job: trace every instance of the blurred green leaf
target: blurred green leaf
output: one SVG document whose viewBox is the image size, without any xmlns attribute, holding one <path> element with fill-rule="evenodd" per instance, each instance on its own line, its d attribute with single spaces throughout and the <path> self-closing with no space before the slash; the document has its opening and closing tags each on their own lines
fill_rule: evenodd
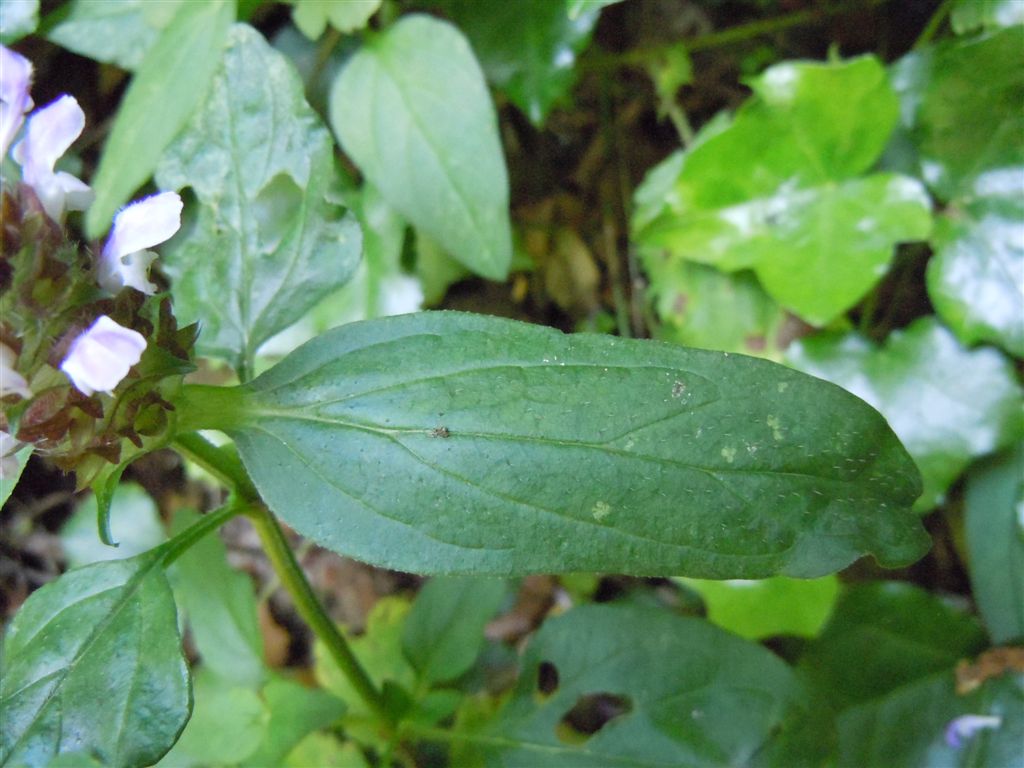
<svg viewBox="0 0 1024 768">
<path fill-rule="evenodd" d="M 226 548 L 217 533 L 205 537 L 177 559 L 172 571 L 172 582 L 176 596 L 187 617 L 194 641 L 204 667 L 226 683 L 254 687 L 265 678 L 262 636 L 258 624 L 254 586 L 248 576 L 231 568 L 227 561 Z M 177 534 L 202 518 L 190 509 L 180 509 L 174 517 L 173 532 Z"/>
<path fill-rule="evenodd" d="M 879 158 L 897 119 L 897 101 L 881 64 L 871 56 L 838 64 L 782 62 L 749 83 L 755 93 L 730 123 L 717 120 L 704 129 L 691 149 L 659 167 L 658 178 L 637 192 L 639 211 L 633 222 L 634 236 L 642 246 L 666 249 L 673 258 L 704 262 L 729 271 L 752 267 L 773 299 L 815 325 L 825 325 L 858 302 L 886 271 L 896 243 L 926 238 L 931 226 L 930 199 L 918 181 L 887 172 L 859 178 Z M 679 171 L 672 187 L 665 185 L 671 168 Z M 657 193 L 662 192 L 662 210 L 656 215 Z"/>
<path fill-rule="evenodd" d="M 962 697 L 954 689 L 952 669 L 894 691 L 880 700 L 865 703 L 845 711 L 838 719 L 839 751 L 836 765 L 840 768 L 863 768 L 867 766 L 918 766 L 930 768 L 1015 768 L 1021 765 L 1021 746 L 1024 742 L 1024 674 L 1010 674 L 987 682 L 978 690 Z M 954 719 L 964 715 L 996 716 L 1001 720 L 997 728 L 979 730 L 973 736 L 965 737 L 958 749 L 947 742 L 946 731 Z"/>
<path fill-rule="evenodd" d="M 440 0 L 438 5 L 468 37 L 490 82 L 506 93 L 537 127 L 543 124 L 552 107 L 564 99 L 576 80 L 575 64 L 577 55 L 588 45 L 600 12 L 598 4 L 581 5 L 571 15 L 564 0 Z"/>
<path fill-rule="evenodd" d="M 878 413 L 840 389 L 763 360 L 587 334 L 565 335 L 551 329 L 477 315 L 438 311 L 345 325 L 308 343 L 244 388 L 191 388 L 183 405 L 200 426 L 231 433 L 256 485 L 269 505 L 288 523 L 320 544 L 373 563 L 408 571 L 506 575 L 536 572 L 593 570 L 703 577 L 822 576 L 869 552 L 888 565 L 911 562 L 929 542 L 909 508 L 920 487 L 914 464 Z"/>
<path fill-rule="evenodd" d="M 836 709 L 876 698 L 937 672 L 948 671 L 962 658 L 976 654 L 987 646 L 984 631 L 975 619 L 916 586 L 901 582 L 871 582 L 848 587 L 841 596 L 828 623 L 817 639 L 811 642 L 800 659 L 800 668 L 814 683 L 819 695 Z"/>
<path fill-rule="evenodd" d="M 989 173 L 978 179 L 974 197 L 957 201 L 938 219 L 933 243 L 937 253 L 928 264 L 927 279 L 928 292 L 937 312 L 964 343 L 990 342 L 997 343 L 1018 357 L 1024 357 L 1024 166 L 1010 171 Z"/>
<path fill-rule="evenodd" d="M 5 504 L 13 492 L 33 451 L 33 445 L 26 444 L 19 449 L 9 458 L 6 465 L 0 475 L 0 507 Z"/>
<path fill-rule="evenodd" d="M 571 18 L 576 18 L 581 14 L 588 11 L 599 11 L 603 8 L 623 1 L 624 0 L 568 0 L 568 13 Z"/>
<path fill-rule="evenodd" d="M 1011 362 L 996 350 L 989 348 L 967 350 L 933 317 L 926 317 L 895 333 L 879 348 L 858 334 L 824 334 L 804 338 L 789 348 L 787 356 L 796 368 L 839 384 L 877 408 L 886 418 L 917 463 L 924 480 L 924 491 L 915 508 L 923 512 L 941 503 L 948 488 L 973 458 L 992 452 L 1024 434 L 1021 392 Z"/>
<path fill-rule="evenodd" d="M 445 577 L 434 577 L 420 590 L 404 625 L 402 637 L 402 646 L 405 656 L 416 671 L 422 687 L 453 680 L 468 670 L 476 659 L 484 643 L 484 627 L 497 611 L 507 591 L 504 581 L 492 579 Z"/>
<path fill-rule="evenodd" d="M 980 29 L 996 29 L 1024 24 L 1024 4 L 1017 0 L 954 0 L 951 16 L 951 21 L 954 31 L 958 34 L 963 34 Z"/>
<path fill-rule="evenodd" d="M 180 738 L 169 753 L 157 764 L 156 768 L 206 768 L 210 766 L 232 765 L 240 763 L 253 754 L 260 744 L 271 716 L 256 691 L 248 687 L 235 685 L 218 677 L 209 670 L 200 669 L 194 676 L 194 710 Z"/>
<path fill-rule="evenodd" d="M 974 467 L 968 475 L 965 493 L 965 526 L 974 598 L 994 644 L 999 645 L 1024 639 L 1024 444 L 1018 443 L 1013 449 Z"/>
<path fill-rule="evenodd" d="M 67 6 L 67 15 L 46 34 L 47 39 L 74 52 L 101 62 L 114 64 L 126 70 L 133 70 L 140 66 L 148 52 L 159 38 L 162 31 L 169 26 L 186 0 L 120 0 L 116 2 L 91 0 L 75 0 Z"/>
<path fill-rule="evenodd" d="M 184 322 L 201 321 L 204 328 L 197 345 L 202 353 L 224 357 L 251 375 L 251 361 L 261 343 L 301 318 L 316 302 L 346 282 L 358 263 L 361 239 L 355 219 L 329 200 L 336 175 L 329 133 L 305 101 L 301 83 L 286 58 L 272 49 L 258 32 L 245 25 L 235 25 L 230 32 L 222 61 L 205 100 L 185 131 L 167 151 L 156 176 L 163 189 L 192 188 L 200 201 L 194 225 L 173 239 L 166 253 L 166 269 L 174 279 L 175 312 Z"/>
<path fill-rule="evenodd" d="M 186 3 L 147 53 L 123 97 L 92 183 L 96 197 L 86 215 L 85 224 L 88 238 L 98 238 L 109 229 L 114 214 L 152 174 L 165 150 L 189 120 L 205 93 L 221 58 L 222 48 L 235 12 L 235 0 L 213 0 L 200 3 Z"/>
<path fill-rule="evenodd" d="M 335 0 L 290 0 L 294 5 L 292 16 L 293 21 L 306 37 L 314 40 L 320 37 L 329 23 L 335 29 L 344 33 L 350 33 L 365 27 L 372 16 L 381 7 L 381 0 L 346 0 L 342 2 Z"/>
<path fill-rule="evenodd" d="M 343 742 L 331 735 L 320 733 L 313 733 L 306 737 L 288 756 L 283 764 L 285 768 L 341 768 L 371 768 L 371 764 L 366 759 L 355 744 L 351 742 Z"/>
<path fill-rule="evenodd" d="M 657 337 L 687 346 L 778 358 L 781 354 L 779 346 L 779 332 L 786 317 L 785 312 L 767 295 L 751 272 L 742 271 L 729 274 L 702 264 L 669 258 L 651 249 L 641 249 L 640 254 L 650 282 L 649 291 L 662 325 L 656 329 Z"/>
<path fill-rule="evenodd" d="M 798 686 L 789 668 L 770 652 L 696 619 L 679 617 L 663 610 L 611 605 L 590 605 L 576 608 L 563 616 L 547 620 L 531 640 L 522 661 L 519 682 L 506 706 L 486 726 L 466 732 L 468 746 L 485 756 L 487 765 L 528 765 L 532 768 L 579 766 L 745 765 L 755 757 L 793 708 Z M 563 718 L 595 695 L 603 695 L 613 718 L 589 737 Z"/>
<path fill-rule="evenodd" d="M 1024 133 L 1024 69 L 1021 65 L 1021 28 L 1012 28 L 976 39 L 947 41 L 906 56 L 892 67 L 892 81 L 901 98 L 901 121 L 919 151 L 920 177 L 944 200 L 973 197 L 981 174 L 998 170 L 1017 175 L 1016 187 L 1020 187 L 1019 175 L 1024 172 L 1024 143 L 1019 139 Z"/>
<path fill-rule="evenodd" d="M 39 20 L 39 0 L 0 0 L 0 43 L 7 45 L 12 43 L 24 36 L 30 34 L 36 30 Z"/>
<path fill-rule="evenodd" d="M 816 636 L 828 618 L 839 593 L 839 580 L 833 575 L 819 579 L 803 580 L 779 577 L 762 580 L 730 580 L 718 581 L 687 579 L 677 579 L 680 583 L 700 594 L 706 606 L 708 620 L 720 627 L 748 639 L 758 639 L 779 635 Z"/>
<path fill-rule="evenodd" d="M 78 567 L 101 561 L 129 558 L 143 553 L 164 542 L 167 538 L 155 501 L 136 483 L 120 483 L 114 494 L 110 511 L 111 530 L 118 547 L 112 547 L 102 543 L 97 534 L 97 504 L 95 496 L 89 496 L 76 506 L 74 513 L 61 530 L 60 538 L 69 567 Z"/>
<path fill-rule="evenodd" d="M 270 716 L 258 748 L 242 762 L 248 768 L 264 768 L 283 765 L 286 757 L 308 735 L 335 722 L 344 714 L 346 707 L 344 702 L 321 690 L 307 687 L 283 678 L 272 678 L 263 689 L 263 697 Z M 323 763 L 306 763 L 319 768 Z"/>
<path fill-rule="evenodd" d="M 330 97 L 330 121 L 345 151 L 386 199 L 401 214 L 479 275 L 502 280 L 507 274 L 512 252 L 508 207 L 508 180 L 493 107 L 481 71 L 466 40 L 453 25 L 426 16 L 409 14 L 380 34 L 369 37 L 362 49 L 351 58 L 336 81 Z"/>
<path fill-rule="evenodd" d="M 182 653 L 175 605 L 162 568 L 162 549 L 128 559 L 104 562 L 71 571 L 33 593 L 17 613 L 6 632 L 0 678 L 0 765 L 44 766 L 59 752 L 87 752 L 112 765 L 151 765 L 171 747 L 188 718 L 191 706 L 188 669 Z"/>
</svg>

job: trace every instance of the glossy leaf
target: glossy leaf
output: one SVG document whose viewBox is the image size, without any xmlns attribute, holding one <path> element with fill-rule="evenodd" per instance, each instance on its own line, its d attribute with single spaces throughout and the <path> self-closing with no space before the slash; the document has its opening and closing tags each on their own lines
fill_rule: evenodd
<svg viewBox="0 0 1024 768">
<path fill-rule="evenodd" d="M 560 618 L 549 619 L 528 643 L 518 684 L 506 706 L 484 728 L 466 734 L 474 747 L 485 756 L 485 765 L 545 767 L 596 766 L 743 765 L 751 761 L 790 712 L 797 693 L 796 680 L 786 665 L 765 649 L 742 640 L 697 619 L 679 617 L 666 611 L 639 607 L 590 605 L 575 609 Z M 585 741 L 562 720 L 583 698 L 598 694 L 616 697 L 620 712 Z"/>
<path fill-rule="evenodd" d="M 971 768 L 1010 768 L 1021 765 L 1021 745 L 1024 741 L 1024 675 L 1008 675 L 987 682 L 979 689 L 965 696 L 958 695 L 954 689 L 952 669 L 897 690 L 880 700 L 867 703 L 847 710 L 839 717 L 839 752 L 836 765 L 842 768 L 860 768 L 878 765 Z M 954 719 L 966 715 L 979 715 L 999 718 L 999 727 L 983 729 L 964 739 L 958 748 L 947 742 L 946 733 Z"/>
<path fill-rule="evenodd" d="M 402 646 L 405 656 L 414 667 L 422 686 L 454 680 L 469 669 L 479 654 L 484 642 L 484 627 L 497 611 L 506 593 L 506 585 L 500 580 L 434 577 L 421 589 L 405 622 L 402 637 Z"/>
<path fill-rule="evenodd" d="M 394 208 L 467 266 L 482 276 L 502 280 L 508 272 L 512 252 L 508 207 L 509 195 L 507 173 L 497 131 L 496 118 L 481 71 L 465 38 L 450 24 L 422 15 L 408 15 L 378 35 L 369 38 L 362 49 L 351 58 L 336 81 L 330 96 L 330 121 L 344 149 Z"/>
<path fill-rule="evenodd" d="M 1015 448 L 972 469 L 968 477 L 965 492 L 965 525 L 974 598 L 994 644 L 1004 644 L 1024 639 L 1024 444 L 1018 444 Z"/>
<path fill-rule="evenodd" d="M 809 336 L 788 349 L 788 357 L 797 368 L 841 385 L 880 410 L 916 461 L 924 480 L 924 491 L 915 508 L 928 511 L 941 502 L 947 489 L 973 458 L 994 451 L 1023 433 L 1021 390 L 1009 361 L 993 348 L 967 350 L 933 318 L 922 318 L 904 330 L 894 333 L 880 349 L 857 334 Z"/>
<path fill-rule="evenodd" d="M 195 675 L 195 708 L 187 726 L 172 750 L 159 762 L 157 768 L 198 768 L 202 766 L 233 765 L 243 761 L 255 752 L 267 727 L 270 717 L 265 704 L 255 690 L 245 686 L 234 685 L 201 668 Z"/>
<path fill-rule="evenodd" d="M 33 33 L 38 26 L 39 0 L 3 0 L 0 12 L 0 43 L 9 44 L 24 36 Z"/>
<path fill-rule="evenodd" d="M 843 391 L 764 360 L 585 334 L 567 336 L 551 329 L 462 313 L 423 313 L 343 326 L 308 343 L 245 388 L 190 388 L 182 407 L 198 426 L 228 430 L 265 501 L 290 525 L 324 546 L 376 564 L 407 571 L 491 574 L 592 570 L 705 577 L 821 576 L 869 552 L 889 566 L 914 560 L 927 547 L 927 538 L 908 510 L 920 487 L 911 461 L 879 415 Z"/>
<path fill-rule="evenodd" d="M 167 539 L 155 502 L 140 486 L 134 483 L 121 483 L 113 495 L 110 513 L 111 530 L 118 547 L 112 547 L 103 543 L 97 533 L 97 504 L 95 496 L 90 496 L 78 504 L 73 515 L 61 530 L 61 542 L 69 567 L 78 567 L 101 561 L 130 558 L 143 553 L 157 546 Z"/>
<path fill-rule="evenodd" d="M 299 684 L 283 678 L 273 678 L 264 688 L 262 693 L 270 716 L 257 750 L 243 761 L 243 765 L 252 768 L 262 768 L 282 765 L 286 756 L 308 735 L 337 721 L 344 713 L 346 708 L 343 702 L 326 692 Z M 306 765 L 322 765 L 319 763 L 310 763 Z"/>
<path fill-rule="evenodd" d="M 720 627 L 748 639 L 758 639 L 780 635 L 812 637 L 819 632 L 830 614 L 839 592 L 839 580 L 834 575 L 812 580 L 801 580 L 779 577 L 762 580 L 730 580 L 720 581 L 679 579 L 682 584 L 700 594 L 706 606 L 708 620 Z"/>
<path fill-rule="evenodd" d="M 896 121 L 897 101 L 876 58 L 864 57 L 839 64 L 779 63 L 750 83 L 756 94 L 729 123 L 713 120 L 686 154 L 669 159 L 637 195 L 640 210 L 633 223 L 636 238 L 642 246 L 665 249 L 675 258 L 704 262 L 729 271 L 752 267 L 771 296 L 812 324 L 825 325 L 855 304 L 887 270 L 896 242 L 923 239 L 931 229 L 930 200 L 919 182 L 890 172 L 860 177 L 880 155 Z M 673 168 L 679 174 L 670 188 L 665 183 Z M 653 215 L 659 190 L 662 210 Z"/>
<path fill-rule="evenodd" d="M 977 178 L 985 172 L 1001 170 L 1019 175 L 1024 171 L 1024 142 L 1019 141 L 1024 129 L 1024 110 L 1019 109 L 1024 93 L 1024 69 L 1020 65 L 1020 28 L 1012 28 L 976 39 L 948 41 L 905 57 L 893 67 L 893 82 L 902 99 L 901 120 L 920 154 L 920 175 L 944 201 L 971 195 Z"/>
<path fill-rule="evenodd" d="M 996 29 L 1024 24 L 1024 5 L 1017 0 L 955 0 L 951 15 L 951 24 L 956 34 L 963 34 L 980 29 Z"/>
<path fill-rule="evenodd" d="M 164 151 L 185 125 L 204 96 L 221 56 L 221 50 L 235 11 L 234 0 L 214 0 L 203 3 L 186 3 L 148 52 L 123 97 L 92 184 L 96 197 L 85 217 L 87 234 L 92 238 L 99 237 L 109 228 L 114 214 L 153 173 Z"/>
<path fill-rule="evenodd" d="M 195 645 L 204 667 L 225 682 L 243 686 L 255 686 L 265 678 L 262 638 L 257 619 L 257 606 L 252 581 L 244 574 L 234 570 L 228 565 L 226 548 L 217 535 L 213 533 L 197 543 L 176 560 L 172 574 L 172 581 L 177 598 L 186 615 Z M 201 518 L 191 510 L 181 509 L 174 517 L 173 532 L 183 531 Z"/>
<path fill-rule="evenodd" d="M 444 0 L 438 5 L 468 37 L 490 82 L 507 93 L 510 99 L 538 126 L 543 124 L 552 107 L 565 97 L 576 80 L 575 57 L 588 45 L 601 8 L 596 5 L 582 6 L 571 16 L 564 0 L 521 0 L 512 3 L 501 0 Z"/>
<path fill-rule="evenodd" d="M 198 347 L 205 354 L 221 356 L 251 371 L 251 360 L 261 343 L 297 320 L 315 303 L 348 280 L 359 259 L 360 235 L 355 219 L 328 199 L 336 175 L 329 133 L 305 101 L 302 86 L 291 65 L 252 28 L 237 24 L 230 32 L 224 56 L 207 95 L 187 129 L 167 151 L 156 178 L 163 189 L 191 187 L 200 202 L 192 229 L 176 237 L 166 252 L 166 267 L 172 278 L 177 317 L 203 321 Z"/>
<path fill-rule="evenodd" d="M 93 0 L 74 0 L 68 7 L 67 15 L 46 34 L 47 39 L 81 55 L 106 63 L 114 64 L 124 69 L 133 70 L 140 66 L 146 54 L 159 38 L 162 31 L 171 23 L 185 0 L 163 0 L 155 3 L 147 0 L 121 0 L 117 2 L 97 2 Z"/>
<path fill-rule="evenodd" d="M 933 242 L 937 252 L 927 267 L 928 292 L 937 312 L 964 343 L 994 342 L 1018 357 L 1024 357 L 1024 166 L 1014 170 L 983 175 L 976 182 L 974 196 L 950 206 L 938 220 Z"/>
<path fill-rule="evenodd" d="M 294 4 L 292 15 L 293 22 L 308 38 L 315 40 L 321 36 L 329 23 L 334 28 L 341 32 L 350 33 L 363 28 L 381 5 L 381 0 L 347 0 L 341 3 L 335 0 L 293 0 Z"/>
<path fill-rule="evenodd" d="M 801 667 L 812 680 L 822 697 L 837 709 L 883 696 L 900 687 L 944 670 L 949 671 L 962 658 L 976 654 L 986 647 L 983 629 L 973 617 L 912 585 L 898 582 L 873 582 L 847 588 L 837 604 L 830 620 L 820 635 L 807 649 L 801 659 Z"/>
<path fill-rule="evenodd" d="M 73 570 L 32 594 L 12 621 L 5 638 L 0 690 L 0 765 L 43 766 L 59 752 L 88 751 L 111 765 L 150 765 L 171 747 L 187 720 L 191 706 L 188 670 L 182 654 L 174 602 L 161 566 L 162 551 L 157 550 L 126 560 L 109 561 Z"/>
<path fill-rule="evenodd" d="M 780 357 L 778 335 L 785 319 L 785 313 L 765 292 L 751 272 L 745 271 L 729 274 L 705 265 L 669 258 L 650 250 L 642 250 L 641 255 L 650 283 L 649 290 L 662 324 L 657 330 L 657 337 L 687 346 L 757 355 L 772 358 Z"/>
</svg>

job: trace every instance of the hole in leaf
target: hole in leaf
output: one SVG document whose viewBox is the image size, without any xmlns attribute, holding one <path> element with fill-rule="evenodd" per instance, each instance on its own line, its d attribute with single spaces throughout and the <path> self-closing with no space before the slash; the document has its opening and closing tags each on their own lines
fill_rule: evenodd
<svg viewBox="0 0 1024 768">
<path fill-rule="evenodd" d="M 608 693 L 596 693 L 581 696 L 573 707 L 563 717 L 556 727 L 556 734 L 561 741 L 571 744 L 583 744 L 614 719 L 630 713 L 633 707 L 630 697 Z"/>
<path fill-rule="evenodd" d="M 539 693 L 543 696 L 549 696 L 557 690 L 559 683 L 559 677 L 557 669 L 553 664 L 547 661 L 542 661 L 538 668 L 537 675 L 537 688 Z"/>
</svg>

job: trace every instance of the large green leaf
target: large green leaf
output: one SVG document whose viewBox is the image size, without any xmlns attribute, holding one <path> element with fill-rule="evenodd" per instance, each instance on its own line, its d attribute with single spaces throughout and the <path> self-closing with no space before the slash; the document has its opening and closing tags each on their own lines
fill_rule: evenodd
<svg viewBox="0 0 1024 768">
<path fill-rule="evenodd" d="M 1003 169 L 1018 174 L 1017 187 L 1024 160 L 1024 143 L 1019 139 L 1024 132 L 1024 69 L 1021 65 L 1021 31 L 1019 27 L 969 40 L 952 40 L 904 57 L 893 67 L 893 82 L 902 99 L 901 121 L 917 148 L 921 178 L 944 200 L 971 196 L 977 177 L 986 172 Z"/>
<path fill-rule="evenodd" d="M 67 8 L 67 15 L 54 27 L 46 33 L 47 39 L 77 53 L 105 63 L 111 63 L 132 71 L 141 64 L 146 54 L 159 38 L 160 34 L 172 21 L 186 0 L 163 0 L 159 3 L 148 0 L 120 0 L 116 2 L 98 2 L 94 0 L 74 0 Z"/>
<path fill-rule="evenodd" d="M 915 586 L 898 582 L 874 582 L 851 587 L 842 595 L 828 623 L 818 638 L 809 645 L 801 659 L 801 667 L 814 683 L 823 699 L 838 709 L 882 696 L 897 688 L 943 670 L 950 670 L 961 658 L 981 652 L 986 644 L 985 633 L 973 617 Z"/>
<path fill-rule="evenodd" d="M 1010 362 L 996 350 L 989 348 L 967 350 L 933 317 L 927 317 L 892 335 L 880 349 L 858 334 L 824 334 L 803 339 L 788 350 L 789 359 L 799 369 L 841 385 L 880 410 L 915 459 L 924 479 L 924 492 L 916 507 L 922 511 L 940 504 L 948 487 L 975 457 L 988 453 L 1010 442 L 1024 431 L 1021 390 Z"/>
<path fill-rule="evenodd" d="M 498 136 L 496 118 L 482 74 L 466 39 L 452 25 L 426 16 L 410 15 L 368 41 L 350 60 L 334 84 L 330 98 L 330 121 L 345 151 L 394 208 L 464 264 L 485 277 L 501 279 L 507 274 L 512 252 L 508 207 L 509 195 L 507 173 Z"/>
<path fill-rule="evenodd" d="M 240 685 L 255 686 L 265 678 L 262 638 L 257 619 L 257 608 L 253 584 L 247 576 L 232 569 L 227 562 L 226 548 L 217 535 L 213 533 L 197 543 L 176 560 L 172 573 L 174 591 L 187 617 L 194 641 L 204 666 L 224 681 Z M 175 532 L 182 531 L 199 520 L 199 514 L 183 508 L 175 515 L 173 526 Z"/>
<path fill-rule="evenodd" d="M 1024 639 L 1024 444 L 1018 444 L 1015 448 L 972 469 L 968 477 L 965 493 L 965 525 L 974 598 L 994 643 L 1001 644 Z"/>
<path fill-rule="evenodd" d="M 498 580 L 443 577 L 434 577 L 420 591 L 404 624 L 402 642 L 404 654 L 416 671 L 421 684 L 426 686 L 452 680 L 467 671 L 476 659 L 484 643 L 484 627 L 496 612 L 507 590 L 505 584 Z"/>
<path fill-rule="evenodd" d="M 712 121 L 688 152 L 659 167 L 658 178 L 637 192 L 641 215 L 634 219 L 635 237 L 641 245 L 666 249 L 673 257 L 712 264 L 727 270 L 753 268 L 772 297 L 813 324 L 826 324 L 855 304 L 886 271 L 896 242 L 923 239 L 931 229 L 930 202 L 924 188 L 915 180 L 888 172 L 860 177 L 879 157 L 897 119 L 897 101 L 881 64 L 870 56 L 843 63 L 826 64 L 786 62 L 771 68 L 751 83 L 755 95 L 730 122 Z M 666 188 L 665 179 L 674 168 L 678 172 L 673 186 Z M 653 195 L 663 189 L 659 215 Z"/>
<path fill-rule="evenodd" d="M 590 570 L 714 577 L 822 576 L 869 552 L 889 566 L 914 560 L 927 547 L 927 538 L 908 510 L 919 491 L 918 477 L 907 454 L 878 414 L 844 391 L 766 361 L 646 342 L 557 331 L 489 317 L 439 311 L 346 325 L 309 342 L 249 385 L 239 388 L 188 388 L 181 409 L 195 425 L 230 431 L 262 497 L 287 523 L 324 546 L 370 562 L 408 571 L 495 574 Z"/>
<path fill-rule="evenodd" d="M 582 7 L 571 17 L 565 0 L 520 0 L 514 3 L 503 0 L 442 0 L 438 5 L 463 30 L 470 41 L 490 82 L 507 93 L 511 100 L 537 125 L 542 125 L 551 108 L 565 96 L 575 81 L 575 58 L 589 42 L 601 8 L 594 4 Z"/>
<path fill-rule="evenodd" d="M 632 768 L 701 765 L 746 765 L 760 751 L 792 709 L 797 689 L 792 671 L 770 652 L 696 619 L 679 617 L 663 610 L 639 607 L 589 605 L 547 621 L 530 642 L 520 667 L 519 683 L 504 709 L 482 729 L 458 734 L 493 767 L 566 768 L 628 766 Z M 585 741 L 562 720 L 582 701 L 599 694 L 612 697 L 621 712 Z"/>
<path fill-rule="evenodd" d="M 204 327 L 197 346 L 203 353 L 222 356 L 251 371 L 251 359 L 262 342 L 299 319 L 313 304 L 346 281 L 359 261 L 360 237 L 356 220 L 328 199 L 336 174 L 329 133 L 305 101 L 300 80 L 285 57 L 273 50 L 259 33 L 246 25 L 235 25 L 230 32 L 224 56 L 206 98 L 186 130 L 168 150 L 158 170 L 157 181 L 163 189 L 193 188 L 200 204 L 193 227 L 173 240 L 166 256 L 167 271 L 172 275 L 176 314 L 187 322 L 200 319 Z"/>
<path fill-rule="evenodd" d="M 954 675 L 951 669 L 899 689 L 881 699 L 854 707 L 844 712 L 838 720 L 839 752 L 836 765 L 842 768 L 863 768 L 867 766 L 901 766 L 927 768 L 1018 768 L 1022 763 L 1021 745 L 1024 741 L 1024 675 L 1010 673 L 986 683 L 969 695 L 959 695 L 954 688 Z M 972 735 L 963 737 L 958 747 L 950 743 L 946 732 L 957 717 L 980 716 L 998 718 L 998 726 L 978 730 Z"/>
<path fill-rule="evenodd" d="M 171 747 L 189 717 L 191 701 L 188 671 L 181 649 L 175 605 L 161 565 L 162 549 L 129 559 L 104 562 L 73 570 L 34 593 L 16 615 L 6 634 L 0 688 L 0 765 L 44 767 L 59 752 L 83 751 L 95 754 L 106 764 L 121 766 L 151 765 Z"/>
<path fill-rule="evenodd" d="M 85 223 L 89 237 L 99 237 L 109 228 L 113 215 L 152 174 L 165 150 L 189 119 L 205 93 L 219 61 L 224 41 L 235 12 L 235 0 L 213 0 L 202 3 L 186 3 L 146 54 L 122 100 L 92 183 L 96 196 L 86 215 Z"/>
</svg>

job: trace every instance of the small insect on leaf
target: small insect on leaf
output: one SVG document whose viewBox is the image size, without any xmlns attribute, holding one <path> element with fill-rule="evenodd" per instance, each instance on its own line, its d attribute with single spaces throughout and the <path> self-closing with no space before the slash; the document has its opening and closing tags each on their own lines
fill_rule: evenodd
<svg viewBox="0 0 1024 768">
<path fill-rule="evenodd" d="M 446 438 L 450 437 L 450 432 L 447 427 L 441 426 L 430 429 L 432 430 L 430 432 L 431 437 L 438 438 Z"/>
</svg>

